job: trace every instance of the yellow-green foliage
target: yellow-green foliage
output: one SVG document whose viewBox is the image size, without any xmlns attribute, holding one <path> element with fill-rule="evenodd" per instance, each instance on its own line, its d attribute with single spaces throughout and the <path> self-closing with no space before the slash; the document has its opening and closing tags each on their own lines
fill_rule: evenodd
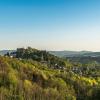
<svg viewBox="0 0 100 100">
<path fill-rule="evenodd" d="M 81 100 L 91 100 L 90 97 L 92 97 L 94 89 L 94 86 L 99 86 L 100 82 L 98 77 L 98 79 L 83 77 L 76 74 L 74 74 L 70 72 L 61 72 L 58 70 L 51 69 L 46 66 L 47 65 L 42 64 L 39 62 L 31 60 L 22 60 L 14 58 L 4 57 L 0 57 L 0 100 L 76 100 L 80 94 L 84 98 Z M 70 66 L 72 65 L 67 65 Z M 78 100 L 80 100 L 79 98 Z"/>
</svg>

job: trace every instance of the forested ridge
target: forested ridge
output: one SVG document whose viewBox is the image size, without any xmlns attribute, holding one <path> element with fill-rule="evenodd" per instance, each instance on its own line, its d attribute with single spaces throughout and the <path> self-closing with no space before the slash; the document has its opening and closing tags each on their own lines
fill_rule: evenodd
<svg viewBox="0 0 100 100">
<path fill-rule="evenodd" d="M 0 56 L 0 100 L 100 100 L 100 66 L 99 68 L 100 65 L 94 62 L 88 62 L 87 64 L 83 64 L 79 62 L 71 62 L 67 59 L 60 58 L 51 54 L 50 54 L 46 51 L 37 50 L 29 47 L 27 49 L 21 48 L 17 49 L 17 51 L 15 52 L 9 53 L 9 52 L 4 56 Z"/>
</svg>

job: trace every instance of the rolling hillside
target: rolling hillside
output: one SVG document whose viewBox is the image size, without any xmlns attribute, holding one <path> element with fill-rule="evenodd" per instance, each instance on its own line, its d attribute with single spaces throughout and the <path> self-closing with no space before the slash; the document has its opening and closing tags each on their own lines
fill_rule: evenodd
<svg viewBox="0 0 100 100">
<path fill-rule="evenodd" d="M 86 51 L 78 51 L 80 52 L 76 51 L 50 51 L 48 52 L 59 57 L 90 57 L 88 56 L 95 57 L 99 57 L 100 56 L 100 52 L 96 52 Z"/>
</svg>

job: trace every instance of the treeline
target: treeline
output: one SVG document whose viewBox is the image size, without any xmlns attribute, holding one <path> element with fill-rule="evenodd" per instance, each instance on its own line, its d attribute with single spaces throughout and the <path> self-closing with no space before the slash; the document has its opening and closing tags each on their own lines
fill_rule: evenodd
<svg viewBox="0 0 100 100">
<path fill-rule="evenodd" d="M 18 49 L 14 52 L 10 53 L 9 52 L 4 56 L 12 56 L 16 58 L 23 59 L 30 59 L 40 62 L 44 62 L 48 64 L 50 66 L 55 66 L 53 65 L 58 64 L 60 66 L 65 66 L 66 65 L 64 60 L 60 58 L 58 58 L 58 57 L 51 54 L 45 50 L 39 50 L 29 47 L 28 48 L 24 49 L 26 48 L 16 48 Z"/>
</svg>

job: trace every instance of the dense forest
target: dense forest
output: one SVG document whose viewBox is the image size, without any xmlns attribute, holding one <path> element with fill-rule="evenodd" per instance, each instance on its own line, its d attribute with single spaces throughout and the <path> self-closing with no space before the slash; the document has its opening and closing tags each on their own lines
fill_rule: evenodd
<svg viewBox="0 0 100 100">
<path fill-rule="evenodd" d="M 35 49 L 29 47 L 25 49 L 23 48 L 19 48 L 14 52 L 9 53 L 9 52 L 3 56 L 0 56 L 0 100 L 100 100 L 100 64 L 90 60 L 89 61 L 85 63 L 81 63 L 80 61 L 70 61 L 70 59 L 59 58 L 59 57 L 53 55 L 48 53 L 47 51 L 43 51 Z"/>
</svg>

